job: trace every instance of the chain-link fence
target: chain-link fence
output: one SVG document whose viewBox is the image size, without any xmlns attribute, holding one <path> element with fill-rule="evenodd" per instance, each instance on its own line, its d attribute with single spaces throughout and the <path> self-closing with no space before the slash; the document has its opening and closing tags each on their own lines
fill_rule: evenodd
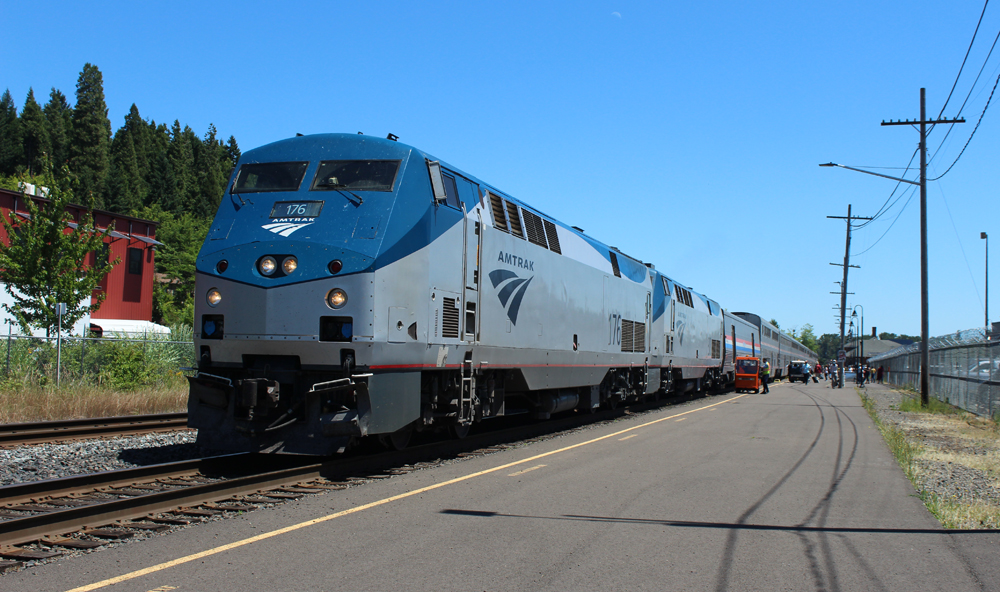
<svg viewBox="0 0 1000 592">
<path fill-rule="evenodd" d="M 996 417 L 1000 411 L 1000 340 L 987 341 L 985 329 L 979 328 L 930 339 L 928 343 L 929 353 L 930 395 L 940 400 L 981 416 Z M 883 367 L 885 380 L 895 385 L 919 389 L 920 381 L 920 343 L 913 343 L 873 357 L 869 361 L 869 367 Z"/>
<path fill-rule="evenodd" d="M 180 376 L 183 368 L 195 366 L 195 355 L 190 326 L 173 329 L 170 334 L 124 335 L 113 337 L 39 337 L 9 334 L 2 337 L 5 342 L 0 352 L 0 367 L 3 371 L 3 380 L 8 383 L 33 384 L 54 384 L 67 381 L 80 381 L 98 384 L 118 389 L 129 389 L 157 382 L 167 378 Z"/>
</svg>

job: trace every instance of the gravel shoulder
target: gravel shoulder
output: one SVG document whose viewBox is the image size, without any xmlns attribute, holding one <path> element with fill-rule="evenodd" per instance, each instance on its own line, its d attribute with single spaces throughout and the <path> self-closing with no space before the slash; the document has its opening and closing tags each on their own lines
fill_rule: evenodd
<svg viewBox="0 0 1000 592">
<path fill-rule="evenodd" d="M 948 528 L 971 529 L 1000 529 L 1000 430 L 995 422 L 964 412 L 948 414 L 908 412 L 900 411 L 900 406 L 904 399 L 914 397 L 912 393 L 891 388 L 887 385 L 870 385 L 858 390 L 872 401 L 881 421 L 898 429 L 916 450 L 912 470 L 914 486 L 932 513 Z"/>
</svg>

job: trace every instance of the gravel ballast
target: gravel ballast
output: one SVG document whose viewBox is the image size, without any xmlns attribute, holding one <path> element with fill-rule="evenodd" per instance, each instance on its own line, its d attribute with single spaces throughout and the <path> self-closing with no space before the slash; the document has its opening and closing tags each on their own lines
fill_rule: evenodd
<svg viewBox="0 0 1000 592">
<path fill-rule="evenodd" d="M 0 449 L 0 486 L 150 465 L 191 459 L 214 454 L 194 444 L 197 432 L 188 430 L 174 432 L 156 433 L 107 439 L 97 439 L 60 443 L 39 444 L 8 449 Z"/>
</svg>

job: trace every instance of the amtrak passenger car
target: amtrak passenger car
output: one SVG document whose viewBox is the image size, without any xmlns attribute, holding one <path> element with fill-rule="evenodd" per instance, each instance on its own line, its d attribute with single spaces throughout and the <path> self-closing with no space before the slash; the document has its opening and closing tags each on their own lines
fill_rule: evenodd
<svg viewBox="0 0 1000 592">
<path fill-rule="evenodd" d="M 198 257 L 195 322 L 198 373 L 190 380 L 189 425 L 199 430 L 199 444 L 220 449 L 320 454 L 342 451 L 359 438 L 376 434 L 395 447 L 404 446 L 412 430 L 447 429 L 461 437 L 475 421 L 523 411 L 540 418 L 562 411 L 610 406 L 674 390 L 700 390 L 732 382 L 732 358 L 752 351 L 760 342 L 759 327 L 724 312 L 719 304 L 629 256 L 424 152 L 394 141 L 349 134 L 325 134 L 286 139 L 243 154 Z"/>
<path fill-rule="evenodd" d="M 735 312 L 734 315 L 744 320 L 756 328 L 756 332 L 760 336 L 759 357 L 769 362 L 772 368 L 771 375 L 773 379 L 780 379 L 785 376 L 789 365 L 793 359 L 808 361 L 812 367 L 819 361 L 816 354 L 779 329 L 769 321 L 764 321 L 762 317 L 754 313 L 742 312 Z"/>
</svg>

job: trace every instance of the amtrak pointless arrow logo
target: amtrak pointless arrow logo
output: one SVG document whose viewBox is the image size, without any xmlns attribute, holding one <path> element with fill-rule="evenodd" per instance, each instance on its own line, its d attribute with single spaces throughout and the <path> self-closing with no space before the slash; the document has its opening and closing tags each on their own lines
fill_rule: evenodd
<svg viewBox="0 0 1000 592">
<path fill-rule="evenodd" d="M 279 222 L 263 225 L 262 228 L 285 237 L 287 237 L 297 230 L 309 225 L 313 222 L 298 223 L 289 221 L 279 221 Z"/>
<path fill-rule="evenodd" d="M 533 277 L 525 279 L 518 277 L 514 272 L 507 270 L 500 269 L 490 272 L 489 277 L 494 287 L 499 289 L 497 296 L 506 309 L 508 317 L 515 326 L 521 303 L 525 292 Z"/>
</svg>

